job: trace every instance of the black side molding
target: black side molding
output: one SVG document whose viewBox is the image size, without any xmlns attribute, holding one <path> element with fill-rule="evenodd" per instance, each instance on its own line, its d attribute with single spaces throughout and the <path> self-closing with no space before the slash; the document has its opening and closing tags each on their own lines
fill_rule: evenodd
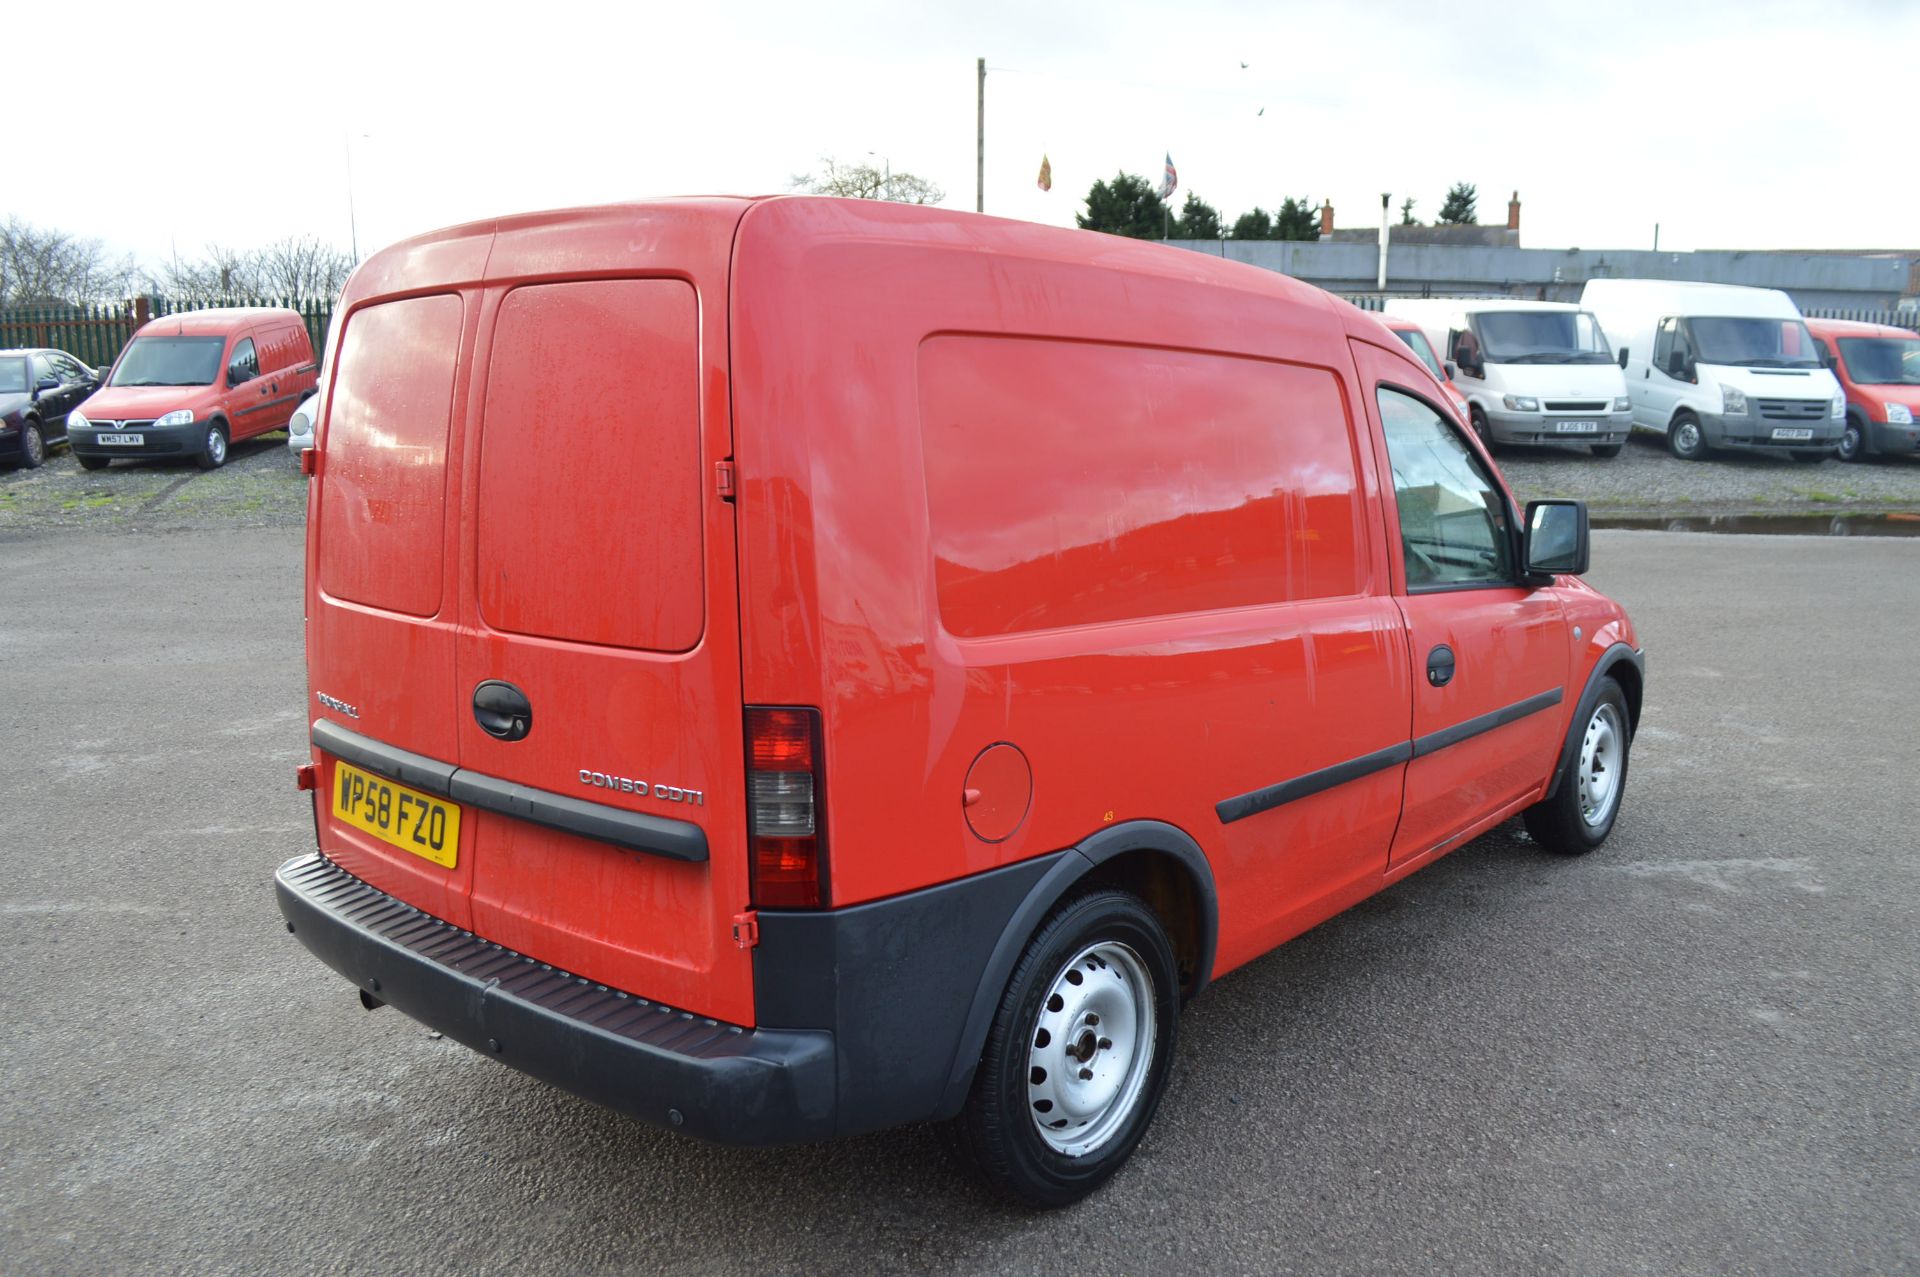
<svg viewBox="0 0 1920 1277">
<path fill-rule="evenodd" d="M 1230 823 L 1438 751 L 1557 705 L 1564 699 L 1564 689 L 1556 688 L 1427 735 L 1227 799 L 1216 804 L 1216 812 L 1222 824 Z"/>
<path fill-rule="evenodd" d="M 1499 709 L 1416 739 L 1412 743 L 1412 757 L 1424 756 L 1557 705 L 1564 699 L 1564 688 L 1555 688 Z"/>
<path fill-rule="evenodd" d="M 312 723 L 311 740 L 320 749 L 354 765 L 436 795 L 564 832 L 636 851 L 688 862 L 704 862 L 710 857 L 704 828 L 690 822 L 634 812 L 539 789 L 461 768 L 380 742 L 324 719 Z"/>
<path fill-rule="evenodd" d="M 1414 754 L 1412 742 L 1402 742 L 1393 746 L 1216 803 L 1216 812 L 1222 824 L 1231 823 L 1408 761 Z"/>
</svg>

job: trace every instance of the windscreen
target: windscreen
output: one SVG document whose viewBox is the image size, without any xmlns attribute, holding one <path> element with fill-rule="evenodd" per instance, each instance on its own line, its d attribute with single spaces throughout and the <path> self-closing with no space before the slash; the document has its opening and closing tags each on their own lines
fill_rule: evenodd
<svg viewBox="0 0 1920 1277">
<path fill-rule="evenodd" d="M 1416 355 L 1427 367 L 1438 380 L 1445 381 L 1447 376 L 1423 333 L 1416 330 L 1404 330 L 1394 329 L 1395 333 Z"/>
<path fill-rule="evenodd" d="M 1693 335 L 1696 359 L 1702 363 L 1725 366 L 1814 368 L 1821 366 L 1814 343 L 1804 324 L 1798 318 L 1726 317 L 1698 317 L 1690 320 L 1688 325 Z"/>
<path fill-rule="evenodd" d="M 1852 338 L 1838 340 L 1841 357 L 1851 380 L 1857 384 L 1920 386 L 1920 339 L 1874 338 Z"/>
<path fill-rule="evenodd" d="M 23 357 L 0 358 L 0 394 L 26 393 L 28 387 L 27 359 Z"/>
<path fill-rule="evenodd" d="M 1613 362 L 1613 356 L 1598 321 L 1588 312 L 1524 310 L 1479 312 L 1473 318 L 1485 362 L 1508 364 L 1576 364 Z"/>
<path fill-rule="evenodd" d="M 219 372 L 220 358 L 225 342 L 223 337 L 176 337 L 137 337 L 122 356 L 109 384 L 116 387 L 147 386 L 203 386 L 213 384 Z"/>
</svg>

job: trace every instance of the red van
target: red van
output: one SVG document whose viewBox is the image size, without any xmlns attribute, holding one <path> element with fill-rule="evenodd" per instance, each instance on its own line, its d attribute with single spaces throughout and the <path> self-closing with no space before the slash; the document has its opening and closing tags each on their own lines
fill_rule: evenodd
<svg viewBox="0 0 1920 1277">
<path fill-rule="evenodd" d="M 1411 349 L 1421 362 L 1436 379 L 1463 420 L 1469 419 L 1469 402 L 1452 379 L 1453 367 L 1451 363 L 1441 364 L 1419 323 L 1406 317 L 1383 314 L 1376 316 L 1390 331 Z"/>
<path fill-rule="evenodd" d="M 1859 461 L 1878 456 L 1911 455 L 1920 450 L 1920 334 L 1913 330 L 1865 322 L 1807 319 L 1806 325 L 1821 348 L 1822 358 L 1841 384 L 1847 402 L 1846 423 L 1836 454 L 1844 461 Z"/>
<path fill-rule="evenodd" d="M 721 1142 L 804 1142 L 944 1118 L 987 1179 L 1031 1204 L 1071 1202 L 1119 1167 L 1155 1112 L 1176 1042 L 1178 1008 L 1212 981 L 1517 814 L 1552 852 L 1591 851 L 1618 817 L 1642 686 L 1642 659 L 1624 610 L 1577 579 L 1588 559 L 1585 509 L 1572 501 L 1517 508 L 1495 469 L 1403 343 L 1345 302 L 1276 273 L 1104 235 L 883 202 L 791 198 L 674 200 L 501 218 L 399 243 L 355 272 L 332 338 L 310 497 L 306 609 L 317 850 L 281 867 L 276 892 L 291 932 L 360 990 L 501 1061 L 649 1122 Z"/>
<path fill-rule="evenodd" d="M 318 369 L 304 322 L 295 310 L 280 308 L 228 308 L 170 314 L 144 324 L 118 356 L 106 381 L 68 420 L 69 446 L 84 468 L 97 471 L 116 458 L 191 457 L 205 470 L 224 465 L 230 443 L 285 427 L 297 403 L 316 387 Z"/>
</svg>

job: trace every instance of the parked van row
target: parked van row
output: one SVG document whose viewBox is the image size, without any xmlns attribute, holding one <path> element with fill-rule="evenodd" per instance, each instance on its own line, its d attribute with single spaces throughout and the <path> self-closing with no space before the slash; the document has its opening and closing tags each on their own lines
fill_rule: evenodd
<svg viewBox="0 0 1920 1277">
<path fill-rule="evenodd" d="M 939 1119 L 980 1175 L 1022 1202 L 1056 1206 L 1088 1194 L 1127 1160 L 1164 1095 L 1183 1005 L 1220 977 L 1518 814 L 1543 850 L 1578 855 L 1602 845 L 1620 816 L 1643 679 L 1638 639 L 1623 609 L 1579 580 L 1590 554 L 1583 505 L 1537 501 L 1523 510 L 1416 351 L 1357 308 L 1283 275 L 1151 244 L 922 206 L 787 197 L 671 200 L 493 219 L 393 245 L 358 269 L 340 302 L 312 457 L 305 600 L 311 752 L 296 781 L 313 795 L 317 848 L 282 865 L 275 886 L 290 931 L 374 1007 L 389 1004 L 488 1056 L 667 1129 L 730 1144 L 805 1142 Z M 560 426 L 598 445 L 554 448 Z M 1312 1033 L 1277 1016 L 1263 1032 Z"/>
<path fill-rule="evenodd" d="M 225 308 L 173 314 L 151 320 L 135 333 L 108 369 L 90 369 L 60 350 L 0 351 L 0 461 L 12 457 L 30 468 L 43 462 L 47 446 L 64 441 L 83 469 L 100 470 L 119 458 L 190 458 L 207 470 L 225 464 L 231 443 L 286 427 L 296 405 L 317 386 L 318 368 L 303 319 L 285 308 Z"/>
</svg>

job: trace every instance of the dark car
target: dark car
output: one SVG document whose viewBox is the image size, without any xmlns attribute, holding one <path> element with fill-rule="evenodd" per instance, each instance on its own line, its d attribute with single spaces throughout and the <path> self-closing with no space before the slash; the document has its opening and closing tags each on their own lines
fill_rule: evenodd
<svg viewBox="0 0 1920 1277">
<path fill-rule="evenodd" d="M 100 387 L 105 372 L 92 369 L 66 352 L 53 349 L 14 349 L 0 351 L 0 463 L 11 463 L 31 469 L 43 464 L 48 446 L 66 441 L 68 414 Z"/>
</svg>

